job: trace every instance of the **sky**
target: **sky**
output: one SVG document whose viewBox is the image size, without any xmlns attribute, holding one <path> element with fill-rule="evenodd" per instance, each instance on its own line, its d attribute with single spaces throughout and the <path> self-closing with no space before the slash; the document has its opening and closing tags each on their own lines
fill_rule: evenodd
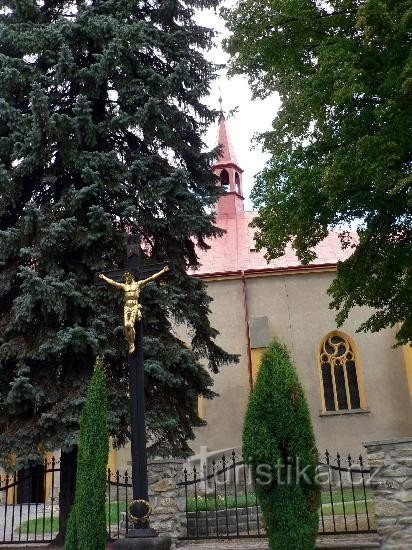
<svg viewBox="0 0 412 550">
<path fill-rule="evenodd" d="M 274 94 L 263 100 L 251 100 L 251 93 L 246 76 L 236 76 L 228 79 L 226 70 L 221 70 L 220 78 L 213 83 L 210 97 L 206 98 L 206 103 L 215 109 L 219 109 L 219 96 L 223 98 L 223 109 L 226 113 L 237 107 L 237 113 L 227 120 L 228 131 L 238 160 L 244 170 L 243 179 L 243 187 L 246 198 L 245 208 L 250 211 L 252 207 L 249 197 L 255 175 L 263 168 L 267 158 L 260 146 L 255 144 L 253 140 L 255 134 L 271 129 L 271 124 L 276 115 L 280 102 L 278 94 Z M 222 39 L 227 37 L 229 33 L 218 11 L 204 10 L 197 14 L 197 20 L 200 24 L 214 29 L 220 33 L 214 48 L 206 54 L 207 58 L 216 63 L 223 64 L 228 63 L 228 56 L 222 47 Z M 206 144 L 210 148 L 217 146 L 217 123 L 210 128 L 205 137 Z M 231 7 L 236 4 L 236 0 L 227 0 L 221 3 L 225 7 Z"/>
</svg>

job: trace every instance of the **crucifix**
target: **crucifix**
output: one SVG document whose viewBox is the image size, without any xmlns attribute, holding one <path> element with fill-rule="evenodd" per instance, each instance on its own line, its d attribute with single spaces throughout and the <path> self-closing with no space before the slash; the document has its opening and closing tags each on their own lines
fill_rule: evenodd
<svg viewBox="0 0 412 550">
<path fill-rule="evenodd" d="M 170 269 L 166 265 L 161 270 L 150 275 L 146 278 L 140 278 L 141 272 L 145 269 L 146 273 L 154 270 L 152 265 L 151 269 L 143 268 L 136 276 L 136 269 L 134 274 L 130 269 L 123 274 L 124 282 L 120 283 L 115 278 L 110 278 L 102 273 L 98 277 L 108 284 L 124 291 L 124 325 L 125 335 L 129 345 L 129 354 L 133 354 L 135 350 L 135 342 L 136 336 L 135 327 L 136 321 L 141 323 L 142 317 L 142 310 L 139 302 L 140 292 L 142 287 L 158 278 Z"/>
<path fill-rule="evenodd" d="M 142 326 L 142 310 L 139 300 L 142 287 L 164 275 L 169 269 L 169 265 L 161 264 L 143 265 L 139 237 L 130 235 L 127 241 L 127 270 L 114 270 L 99 274 L 97 285 L 102 286 L 108 284 L 124 292 L 124 325 L 125 335 L 128 342 L 128 352 L 129 382 L 131 413 L 131 444 L 133 500 L 129 506 L 129 516 L 135 528 L 128 532 L 127 538 L 138 538 L 157 537 L 157 533 L 149 527 L 149 519 L 151 507 L 148 501 L 148 485 L 146 443 L 144 389 L 143 333 Z"/>
</svg>

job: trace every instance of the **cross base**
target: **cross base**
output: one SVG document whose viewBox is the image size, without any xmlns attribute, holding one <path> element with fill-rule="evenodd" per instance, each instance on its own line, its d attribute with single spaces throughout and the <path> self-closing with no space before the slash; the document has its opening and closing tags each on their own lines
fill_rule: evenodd
<svg viewBox="0 0 412 550">
<path fill-rule="evenodd" d="M 145 536 L 141 534 L 142 529 L 133 529 L 128 532 L 125 538 L 117 540 L 114 544 L 109 547 L 115 550 L 170 550 L 171 546 L 171 539 L 168 535 L 150 536 Z M 148 530 L 152 531 L 154 530 L 150 529 Z"/>
<path fill-rule="evenodd" d="M 147 538 L 158 537 L 158 533 L 153 528 L 149 527 L 144 527 L 146 528 L 137 528 L 129 529 L 127 535 L 126 533 L 126 538 Z"/>
</svg>

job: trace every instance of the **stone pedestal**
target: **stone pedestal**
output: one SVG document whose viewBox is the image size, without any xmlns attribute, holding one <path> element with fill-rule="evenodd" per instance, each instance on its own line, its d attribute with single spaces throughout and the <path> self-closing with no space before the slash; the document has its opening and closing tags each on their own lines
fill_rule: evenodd
<svg viewBox="0 0 412 550">
<path fill-rule="evenodd" d="M 164 535 L 160 535 L 156 537 L 146 537 L 138 538 L 128 537 L 117 540 L 116 542 L 112 544 L 113 550 L 170 550 L 171 546 L 171 537 Z"/>
<path fill-rule="evenodd" d="M 182 472 L 185 461 L 181 459 L 158 459 L 148 461 L 149 493 L 149 500 L 153 508 L 153 512 L 150 518 L 150 524 L 158 533 L 169 535 L 174 541 L 186 534 L 185 503 L 184 488 L 176 486 L 183 478 Z"/>
<path fill-rule="evenodd" d="M 412 546 L 412 437 L 364 443 L 367 451 L 368 464 L 371 470 L 370 486 L 373 490 L 376 522 L 376 526 L 383 549 L 410 550 Z"/>
<path fill-rule="evenodd" d="M 186 534 L 185 495 L 184 488 L 177 485 L 183 478 L 183 459 L 157 459 L 148 461 L 148 485 L 149 500 L 152 507 L 152 513 L 150 517 L 150 528 L 159 534 L 156 541 L 154 537 L 145 538 L 147 546 L 142 541 L 143 546 L 136 546 L 136 539 L 131 528 L 125 538 L 115 542 L 115 548 L 158 548 L 162 550 L 167 547 L 162 545 L 168 539 L 170 549 L 170 541 L 175 542 Z M 160 544 L 160 546 L 153 546 L 153 544 Z"/>
</svg>

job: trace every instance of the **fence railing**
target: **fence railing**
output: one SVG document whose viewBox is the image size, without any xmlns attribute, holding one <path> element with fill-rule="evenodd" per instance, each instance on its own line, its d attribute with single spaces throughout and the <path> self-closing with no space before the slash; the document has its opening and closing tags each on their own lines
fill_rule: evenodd
<svg viewBox="0 0 412 550">
<path fill-rule="evenodd" d="M 228 457 L 224 455 L 219 459 L 214 459 L 208 464 L 184 470 L 184 479 L 180 485 L 185 488 L 187 539 L 196 539 L 222 537 L 265 537 L 264 521 L 256 495 L 256 482 L 250 468 L 233 453 Z M 371 470 L 365 468 L 361 455 L 355 463 L 349 455 L 344 461 L 338 453 L 334 461 L 326 450 L 325 461 L 319 464 L 317 481 L 321 486 L 321 502 L 319 514 L 319 534 L 366 533 L 375 532 L 374 521 L 372 492 L 368 485 Z"/>
<path fill-rule="evenodd" d="M 24 470 L 8 475 L 0 476 L 0 545 L 6 544 L 35 543 L 51 542 L 56 536 L 59 530 L 60 462 L 53 458 L 39 465 L 34 464 Z M 107 530 L 110 538 L 118 538 L 123 534 L 127 533 L 129 526 L 126 511 L 126 505 L 132 493 L 131 475 L 114 472 L 107 470 L 106 508 Z"/>
<path fill-rule="evenodd" d="M 264 521 L 256 496 L 256 482 L 249 467 L 233 453 L 229 456 L 223 456 L 200 468 L 194 467 L 183 472 L 183 481 L 179 484 L 184 490 L 186 505 L 186 536 L 190 539 L 222 537 L 265 537 Z M 59 519 L 60 462 L 53 458 L 40 465 L 34 465 L 13 474 L 0 476 L 0 545 L 7 544 L 51 542 L 59 532 Z M 334 459 L 326 452 L 324 461 L 319 466 L 318 477 L 322 488 L 319 527 L 319 534 L 366 533 L 375 531 L 372 492 L 369 486 L 370 471 L 364 467 L 361 456 L 355 463 L 349 455 L 344 461 L 339 454 Z M 106 512 L 108 534 L 112 538 L 118 538 L 128 532 L 129 526 L 126 508 L 132 494 L 131 476 L 127 473 L 114 472 L 109 469 L 107 473 Z"/>
<path fill-rule="evenodd" d="M 49 461 L 45 460 L 44 464 L 32 464 L 27 468 L 9 475 L 0 476 L 0 544 L 17 544 L 23 542 L 51 542 L 58 531 L 58 503 L 60 462 L 53 458 Z"/>
<path fill-rule="evenodd" d="M 129 528 L 129 518 L 126 512 L 127 508 L 127 503 L 131 500 L 132 494 L 132 479 L 127 471 L 121 475 L 119 471 L 113 472 L 108 468 L 107 477 L 106 508 L 107 526 L 108 533 L 110 538 L 118 538 L 128 532 Z"/>
</svg>

